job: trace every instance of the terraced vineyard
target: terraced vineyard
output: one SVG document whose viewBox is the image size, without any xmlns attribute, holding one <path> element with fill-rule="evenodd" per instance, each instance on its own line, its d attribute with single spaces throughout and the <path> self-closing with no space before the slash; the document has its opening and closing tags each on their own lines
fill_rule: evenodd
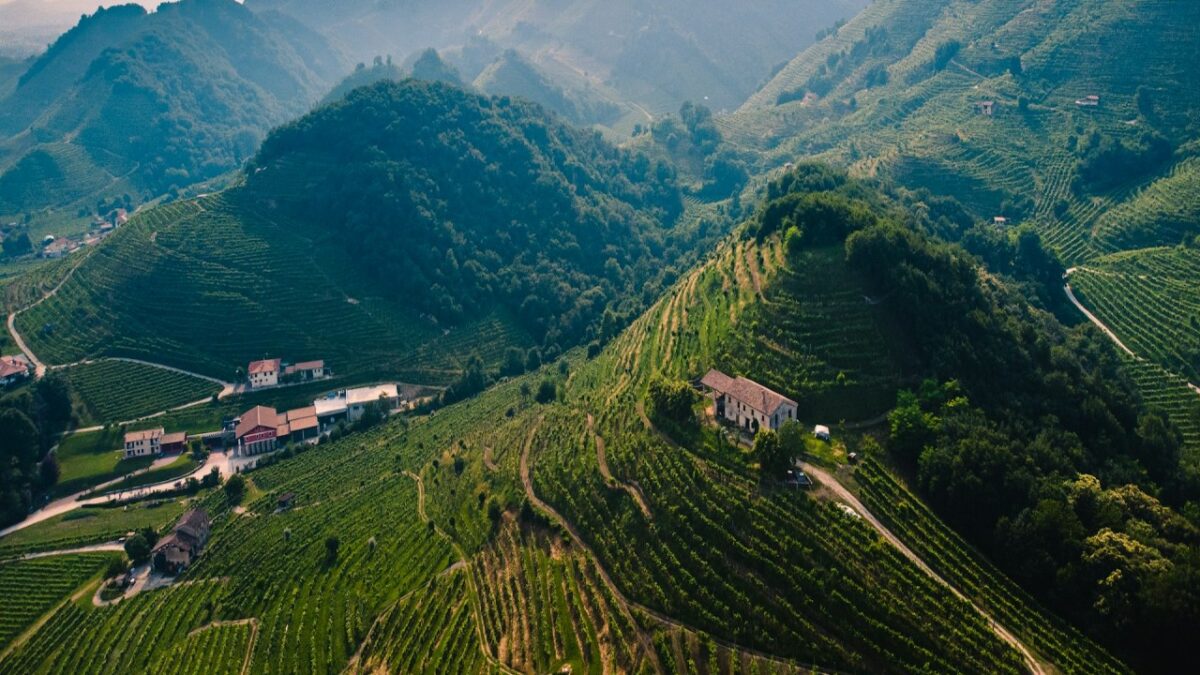
<svg viewBox="0 0 1200 675">
<path fill-rule="evenodd" d="M 183 675 L 240 675 L 248 661 L 253 639 L 256 635 L 257 627 L 254 622 L 236 622 L 238 623 L 212 624 L 199 628 L 187 635 L 184 641 L 164 653 L 146 672 L 174 672 Z"/>
<path fill-rule="evenodd" d="M 1128 671 L 1124 666 L 1066 623 L 1039 608 L 1038 604 L 939 520 L 934 513 L 909 491 L 875 459 L 867 458 L 854 473 L 863 503 L 928 564 L 1003 624 L 1064 673 L 1119 673 Z"/>
<path fill-rule="evenodd" d="M 1200 249 L 1158 248 L 1119 253 L 1092 261 L 1072 273 L 1070 281 L 1083 303 L 1116 333 L 1127 346 L 1140 356 L 1148 358 L 1170 370 L 1200 381 L 1200 289 L 1195 282 L 1200 276 Z"/>
<path fill-rule="evenodd" d="M 84 425 L 126 421 L 211 397 L 221 391 L 221 385 L 178 372 L 136 363 L 114 360 L 104 360 L 66 368 L 64 373 L 80 403 L 81 421 Z"/>
<path fill-rule="evenodd" d="M 0 613 L 0 654 L 19 635 L 62 601 L 85 581 L 103 571 L 114 554 L 92 554 L 59 556 L 23 561 L 0 562 L 0 597 L 4 597 L 4 611 Z"/>
<path fill-rule="evenodd" d="M 0 558 L 34 552 L 66 549 L 113 541 L 130 532 L 149 527 L 162 530 L 178 519 L 185 509 L 183 502 L 171 500 L 163 502 L 150 501 L 124 508 L 84 507 L 19 530 L 0 539 Z"/>
<path fill-rule="evenodd" d="M 1184 450 L 1193 462 L 1200 463 L 1200 392 L 1195 391 L 1186 380 L 1179 376 L 1170 373 L 1149 361 L 1127 361 L 1126 369 L 1130 374 L 1138 391 L 1150 408 L 1165 411 L 1184 436 Z"/>
<path fill-rule="evenodd" d="M 1096 219 L 1095 237 L 1113 248 L 1136 248 L 1159 245 L 1174 245 L 1198 233 L 1196 223 L 1200 221 L 1200 158 L 1192 157 L 1177 164 L 1169 175 L 1153 182 L 1130 199 Z"/>
<path fill-rule="evenodd" d="M 503 316 L 489 316 L 450 332 L 448 341 L 425 320 L 407 313 L 392 301 L 372 296 L 364 274 L 325 235 L 278 224 L 254 205 L 239 202 L 237 191 L 152 209 L 134 218 L 93 255 L 54 297 L 18 316 L 17 326 L 41 360 L 55 365 L 98 356 L 123 356 L 176 367 L 225 380 L 235 380 L 235 370 L 250 360 L 268 355 L 293 359 L 324 358 L 342 375 L 406 371 L 426 372 L 434 383 L 451 379 L 474 346 L 499 361 L 507 345 L 527 346 L 529 340 Z"/>
</svg>

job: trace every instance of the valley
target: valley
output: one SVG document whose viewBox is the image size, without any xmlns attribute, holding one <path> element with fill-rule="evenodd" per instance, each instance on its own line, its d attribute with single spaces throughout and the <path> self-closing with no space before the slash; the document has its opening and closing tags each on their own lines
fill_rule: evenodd
<svg viewBox="0 0 1200 675">
<path fill-rule="evenodd" d="M 0 595 L 0 673 L 151 673 L 1165 673 L 1191 669 L 1190 637 L 1200 625 L 1200 218 L 1197 6 L 1148 0 L 972 0 L 710 3 L 374 2 L 183 0 L 149 11 L 133 5 L 97 11 L 25 61 L 0 56 L 0 297 L 6 318 L 0 350 Z"/>
</svg>

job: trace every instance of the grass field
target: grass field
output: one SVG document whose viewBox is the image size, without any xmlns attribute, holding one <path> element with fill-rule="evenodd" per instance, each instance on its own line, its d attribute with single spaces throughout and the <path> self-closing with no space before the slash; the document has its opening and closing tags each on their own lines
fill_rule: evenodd
<svg viewBox="0 0 1200 675">
<path fill-rule="evenodd" d="M 99 431 L 75 434 L 65 437 L 56 451 L 61 473 L 53 492 L 54 497 L 75 493 L 97 484 L 109 481 L 150 466 L 154 460 L 150 457 L 123 459 L 124 430 L 119 427 L 109 427 Z"/>
<path fill-rule="evenodd" d="M 145 501 L 121 508 L 84 507 L 27 527 L 0 539 L 0 558 L 33 552 L 71 548 L 113 541 L 129 532 L 151 527 L 161 530 L 179 517 L 184 511 L 184 503 L 178 500 Z"/>
<path fill-rule="evenodd" d="M 116 492 L 144 486 L 167 482 L 193 473 L 199 465 L 188 453 L 176 457 L 173 461 L 145 473 L 127 478 L 111 486 L 104 488 L 103 493 Z"/>
<path fill-rule="evenodd" d="M 140 364 L 113 360 L 105 360 L 67 368 L 64 374 L 79 402 L 78 408 L 81 424 L 87 425 L 129 421 L 142 416 L 153 414 L 210 397 L 221 391 L 221 385 L 177 372 Z"/>
</svg>

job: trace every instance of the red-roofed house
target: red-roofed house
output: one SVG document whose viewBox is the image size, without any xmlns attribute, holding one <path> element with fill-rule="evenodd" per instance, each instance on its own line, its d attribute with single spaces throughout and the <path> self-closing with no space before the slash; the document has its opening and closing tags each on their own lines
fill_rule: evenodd
<svg viewBox="0 0 1200 675">
<path fill-rule="evenodd" d="M 287 426 L 286 421 L 281 418 L 274 409 L 262 406 L 256 406 L 242 415 L 235 431 L 238 455 L 250 455 L 273 451 L 276 447 L 280 429 Z"/>
<path fill-rule="evenodd" d="M 318 360 L 294 364 L 286 367 L 284 371 L 285 380 L 302 382 L 322 379 L 328 376 L 328 371 L 323 360 Z"/>
<path fill-rule="evenodd" d="M 251 362 L 248 367 L 247 375 L 251 389 L 275 386 L 279 383 L 281 359 L 271 359 Z"/>
<path fill-rule="evenodd" d="M 28 364 L 22 360 L 15 357 L 5 356 L 0 358 L 0 387 L 8 386 L 27 378 L 30 372 L 30 368 Z"/>
<path fill-rule="evenodd" d="M 710 370 L 700 382 L 711 391 L 714 399 L 716 416 L 728 420 L 740 428 L 755 433 L 761 429 L 776 430 L 788 421 L 796 419 L 798 404 L 779 393 L 744 377 L 731 377 L 717 370 Z"/>
</svg>

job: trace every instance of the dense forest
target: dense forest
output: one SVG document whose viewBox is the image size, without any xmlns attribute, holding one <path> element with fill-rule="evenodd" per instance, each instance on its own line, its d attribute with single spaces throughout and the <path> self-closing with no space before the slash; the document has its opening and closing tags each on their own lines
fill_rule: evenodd
<svg viewBox="0 0 1200 675">
<path fill-rule="evenodd" d="M 888 448 L 898 463 L 915 474 L 919 487 L 943 517 L 992 555 L 1011 575 L 1046 602 L 1142 663 L 1168 664 L 1184 656 L 1186 637 L 1200 628 L 1199 560 L 1200 529 L 1184 515 L 1200 513 L 1200 481 L 1181 461 L 1181 433 L 1163 413 L 1147 408 L 1135 391 L 1110 340 L 1090 325 L 1065 328 L 1052 314 L 1029 303 L 1061 276 L 1061 268 L 1027 229 L 984 247 L 986 225 L 958 234 L 989 254 L 980 258 L 927 232 L 938 229 L 927 217 L 914 222 L 864 185 L 826 167 L 804 165 L 770 185 L 769 197 L 749 230 L 760 237 L 781 232 L 791 253 L 844 239 L 847 263 L 862 277 L 915 362 L 910 378 L 923 384 L 901 392 L 889 420 Z M 1000 268 L 993 273 L 983 266 L 986 258 Z M 1163 650 L 1163 637 L 1176 647 Z"/>
<path fill-rule="evenodd" d="M 686 249 L 670 227 L 683 208 L 671 167 L 609 146 L 594 133 L 571 129 L 536 105 L 514 99 L 481 97 L 444 84 L 408 81 L 375 83 L 272 133 L 249 168 L 249 187 L 268 199 L 299 181 L 306 189 L 287 191 L 285 203 L 299 216 L 331 228 L 370 273 L 393 292 L 437 320 L 450 325 L 477 316 L 498 303 L 510 307 L 552 354 L 593 335 L 606 308 L 629 315 L 669 279 L 669 262 L 678 265 Z"/>
<path fill-rule="evenodd" d="M 24 519 L 40 493 L 55 484 L 59 476 L 59 468 L 54 455 L 46 453 L 56 442 L 57 436 L 70 424 L 72 401 L 67 383 L 60 378 L 51 376 L 0 398 L 0 529 Z"/>
</svg>

